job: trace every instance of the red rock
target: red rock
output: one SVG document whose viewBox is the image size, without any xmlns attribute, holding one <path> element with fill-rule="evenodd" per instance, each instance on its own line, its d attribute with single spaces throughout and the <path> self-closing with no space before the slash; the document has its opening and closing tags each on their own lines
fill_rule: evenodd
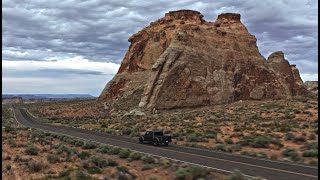
<svg viewBox="0 0 320 180">
<path fill-rule="evenodd" d="M 306 90 L 301 80 L 298 70 L 290 66 L 289 62 L 285 60 L 282 51 L 271 54 L 267 60 L 261 55 L 256 44 L 256 38 L 248 32 L 247 28 L 241 23 L 240 14 L 226 13 L 219 15 L 215 22 L 206 22 L 198 11 L 181 10 L 167 12 L 164 17 L 152 23 L 147 27 L 132 36 L 128 40 L 131 44 L 123 60 L 116 76 L 107 85 L 97 100 L 106 102 L 110 105 L 120 102 L 125 102 L 124 106 L 131 104 L 134 108 L 138 107 L 149 109 L 164 109 L 201 106 L 219 104 L 241 100 L 254 99 L 274 99 L 289 98 L 298 94 L 303 94 Z"/>
</svg>

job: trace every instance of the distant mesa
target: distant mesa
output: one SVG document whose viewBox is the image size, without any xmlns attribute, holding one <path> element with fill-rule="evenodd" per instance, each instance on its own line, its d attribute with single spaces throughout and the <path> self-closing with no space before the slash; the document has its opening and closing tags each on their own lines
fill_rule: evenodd
<svg viewBox="0 0 320 180">
<path fill-rule="evenodd" d="M 203 19 L 203 15 L 199 12 L 190 10 L 181 10 L 167 12 L 164 17 L 159 19 L 127 39 L 131 44 L 123 59 L 117 74 L 106 86 L 98 98 L 98 102 L 104 102 L 107 106 L 120 105 L 135 108 L 139 107 L 145 109 L 167 109 L 213 105 L 242 100 L 282 99 L 305 94 L 307 90 L 300 77 L 297 67 L 289 63 L 284 57 L 284 53 L 280 51 L 271 54 L 267 60 L 261 55 L 258 49 L 255 36 L 251 35 L 242 23 L 240 14 L 230 13 L 220 14 L 214 22 L 208 22 Z"/>
<path fill-rule="evenodd" d="M 87 94 L 2 94 L 2 98 L 13 98 L 30 99 L 53 99 L 60 98 L 58 99 L 69 98 L 94 98 L 94 96 Z"/>
</svg>

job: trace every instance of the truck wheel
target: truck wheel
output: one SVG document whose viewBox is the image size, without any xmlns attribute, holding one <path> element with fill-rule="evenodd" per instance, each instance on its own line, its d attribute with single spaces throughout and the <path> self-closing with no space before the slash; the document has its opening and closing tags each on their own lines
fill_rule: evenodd
<svg viewBox="0 0 320 180">
<path fill-rule="evenodd" d="M 143 144 L 143 139 L 141 138 L 139 138 L 139 143 L 142 144 Z"/>
<path fill-rule="evenodd" d="M 165 142 L 164 145 L 167 146 L 170 144 L 167 142 Z"/>
<path fill-rule="evenodd" d="M 160 145 L 159 144 L 159 142 L 155 140 L 154 142 L 153 140 L 153 145 L 156 146 Z"/>
</svg>

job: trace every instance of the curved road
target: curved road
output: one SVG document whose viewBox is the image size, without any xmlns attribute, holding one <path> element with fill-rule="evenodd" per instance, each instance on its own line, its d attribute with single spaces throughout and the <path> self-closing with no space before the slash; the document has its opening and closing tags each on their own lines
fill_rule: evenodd
<svg viewBox="0 0 320 180">
<path fill-rule="evenodd" d="M 13 110 L 15 118 L 21 124 L 30 127 L 68 135 L 79 138 L 92 141 L 130 149 L 136 151 L 160 157 L 163 157 L 206 167 L 221 172 L 228 173 L 236 169 L 238 169 L 248 176 L 257 176 L 272 180 L 313 180 L 318 179 L 318 168 L 305 165 L 301 165 L 287 162 L 274 161 L 263 159 L 238 155 L 207 150 L 176 145 L 162 146 L 155 147 L 151 145 L 139 144 L 137 140 L 133 138 L 124 136 L 118 136 L 105 133 L 76 128 L 72 128 L 64 126 L 58 126 L 41 123 L 31 115 L 23 109 L 19 109 L 14 107 Z"/>
</svg>

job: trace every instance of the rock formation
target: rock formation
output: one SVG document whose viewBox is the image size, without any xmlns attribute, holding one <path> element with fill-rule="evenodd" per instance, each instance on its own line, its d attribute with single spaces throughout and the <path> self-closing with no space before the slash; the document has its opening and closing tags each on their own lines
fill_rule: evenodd
<svg viewBox="0 0 320 180">
<path fill-rule="evenodd" d="M 314 94 L 318 95 L 318 81 L 307 81 L 304 83 L 307 88 L 307 90 L 313 93 Z"/>
<path fill-rule="evenodd" d="M 245 26 L 241 23 L 240 14 L 228 13 L 220 14 L 215 22 L 208 22 L 203 19 L 203 15 L 197 11 L 185 10 L 167 12 L 164 17 L 152 23 L 147 27 L 132 36 L 128 40 L 131 44 L 123 60 L 116 76 L 108 83 L 98 99 L 110 105 L 121 101 L 125 105 L 147 109 L 165 109 L 211 105 L 241 100 L 256 99 L 254 100 L 290 98 L 295 95 L 304 94 L 306 90 L 301 80 L 298 70 L 285 59 L 282 52 L 276 52 L 270 55 L 267 60 L 261 55 L 256 44 L 256 38 L 248 32 Z"/>
</svg>

